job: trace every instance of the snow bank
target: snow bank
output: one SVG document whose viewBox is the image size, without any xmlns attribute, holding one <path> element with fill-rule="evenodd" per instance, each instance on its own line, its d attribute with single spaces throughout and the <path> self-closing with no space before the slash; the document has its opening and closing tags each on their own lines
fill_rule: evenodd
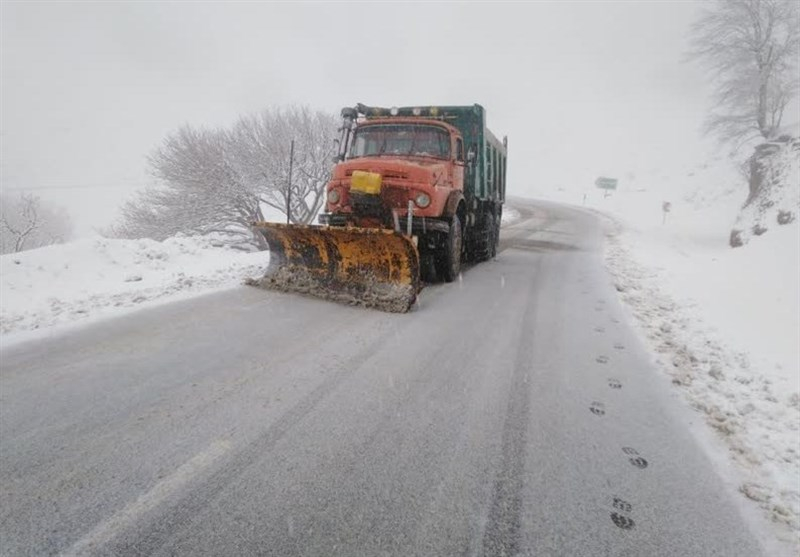
<svg viewBox="0 0 800 557">
<path fill-rule="evenodd" d="M 269 252 L 246 253 L 202 237 L 174 237 L 161 242 L 142 240 L 90 239 L 0 256 L 0 328 L 3 344 L 30 337 L 24 331 L 115 315 L 159 301 L 163 302 L 238 285 L 247 277 L 262 275 L 269 261 Z"/>
<path fill-rule="evenodd" d="M 230 248 L 218 241 L 202 237 L 179 236 L 160 242 L 149 240 L 87 239 L 18 253 L 0 256 L 0 340 L 3 346 L 33 337 L 33 331 L 121 314 L 142 307 L 239 285 L 246 279 L 262 276 L 269 262 L 269 252 L 248 253 Z M 503 224 L 520 219 L 519 212 L 507 205 L 504 209 Z"/>
<path fill-rule="evenodd" d="M 729 448 L 728 457 L 734 460 L 742 472 L 741 493 L 758 503 L 771 520 L 784 526 L 783 539 L 798 544 L 800 528 L 800 392 L 798 364 L 798 298 L 796 282 L 800 269 L 796 241 L 791 234 L 775 234 L 762 246 L 713 253 L 688 249 L 678 243 L 663 243 L 663 238 L 640 236 L 629 230 L 620 230 L 610 237 L 606 258 L 621 297 L 636 318 L 661 367 L 672 376 L 672 382 L 683 390 L 690 405 L 705 416 L 705 420 L 724 440 Z"/>
<path fill-rule="evenodd" d="M 607 197 L 592 186 L 551 192 L 547 197 L 593 208 L 613 217 L 613 223 L 605 258 L 623 302 L 627 304 L 660 365 L 683 392 L 689 405 L 700 412 L 729 449 L 726 454 L 711 454 L 713 458 L 735 461 L 740 474 L 739 492 L 759 505 L 775 526 L 777 536 L 797 549 L 800 540 L 800 311 L 800 238 L 797 222 L 784 226 L 772 226 L 768 234 L 736 250 L 729 246 L 729 235 L 748 193 L 747 180 L 733 163 L 720 158 L 682 170 L 625 173 L 618 190 Z"/>
<path fill-rule="evenodd" d="M 518 210 L 511 206 L 505 203 L 501 217 L 501 224 L 505 226 L 506 225 L 511 224 L 519 220 L 521 216 Z"/>
</svg>

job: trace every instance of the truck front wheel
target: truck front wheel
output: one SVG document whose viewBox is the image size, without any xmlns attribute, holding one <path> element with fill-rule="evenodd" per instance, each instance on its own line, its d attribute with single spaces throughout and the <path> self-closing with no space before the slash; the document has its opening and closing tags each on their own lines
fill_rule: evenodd
<svg viewBox="0 0 800 557">
<path fill-rule="evenodd" d="M 436 266 L 439 276 L 446 282 L 453 282 L 459 276 L 461 265 L 462 237 L 461 224 L 458 215 L 453 215 L 444 247 L 437 256 Z"/>
</svg>

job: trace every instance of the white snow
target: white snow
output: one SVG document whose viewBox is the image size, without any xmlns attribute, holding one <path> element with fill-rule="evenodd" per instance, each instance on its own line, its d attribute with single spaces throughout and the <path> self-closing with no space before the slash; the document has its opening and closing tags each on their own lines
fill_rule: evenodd
<svg viewBox="0 0 800 557">
<path fill-rule="evenodd" d="M 148 240 L 123 240 L 95 238 L 0 256 L 0 343 L 5 346 L 40 336 L 44 329 L 61 328 L 77 323 L 87 323 L 98 319 L 117 315 L 143 307 L 240 285 L 245 279 L 262 276 L 269 263 L 269 252 L 245 252 L 229 248 L 209 238 L 182 236 L 159 242 Z M 507 205 L 501 221 L 505 224 L 520 219 L 520 213 Z"/>
<path fill-rule="evenodd" d="M 605 258 L 624 302 L 628 305 L 661 366 L 728 446 L 727 454 L 711 456 L 733 460 L 741 473 L 740 492 L 763 508 L 784 539 L 797 545 L 800 528 L 800 344 L 800 241 L 797 223 L 772 229 L 740 249 L 728 247 L 728 235 L 746 195 L 744 180 L 733 166 L 719 159 L 682 173 L 657 171 L 629 172 L 617 191 L 607 198 L 590 184 L 579 189 L 544 192 L 546 197 L 592 208 L 614 217 Z M 243 253 L 202 237 L 177 237 L 165 241 L 90 239 L 0 257 L 0 341 L 5 346 L 59 328 L 116 315 L 150 305 L 240 285 L 245 278 L 261 275 L 269 263 L 269 252 Z M 507 204 L 503 216 L 504 224 L 517 220 L 520 214 Z M 672 203 L 666 216 L 662 210 L 664 200 Z"/>
<path fill-rule="evenodd" d="M 507 225 L 515 222 L 520 219 L 520 213 L 512 206 L 507 204 L 503 206 L 503 211 L 501 217 L 501 221 L 502 225 Z"/>
<path fill-rule="evenodd" d="M 245 252 L 229 248 L 216 241 L 201 237 L 174 237 L 161 242 L 145 240 L 90 239 L 0 256 L 0 336 L 3 346 L 38 336 L 33 332 L 56 326 L 62 327 L 78 322 L 87 322 L 143 307 L 240 285 L 245 278 L 263 275 L 269 261 L 269 252 Z"/>
<path fill-rule="evenodd" d="M 612 217 L 605 259 L 623 301 L 627 304 L 660 366 L 672 376 L 673 383 L 684 392 L 687 401 L 724 440 L 725 454 L 711 454 L 712 458 L 736 462 L 740 492 L 760 506 L 772 522 L 775 535 L 796 549 L 800 546 L 800 240 L 797 223 L 784 226 L 771 226 L 769 231 L 741 248 L 729 248 L 728 237 L 747 194 L 746 180 L 731 163 L 721 158 L 683 172 L 632 172 L 619 183 L 619 190 L 606 197 L 593 186 L 545 193 L 546 197 L 592 208 Z M 671 202 L 670 212 L 663 214 L 663 202 Z"/>
</svg>

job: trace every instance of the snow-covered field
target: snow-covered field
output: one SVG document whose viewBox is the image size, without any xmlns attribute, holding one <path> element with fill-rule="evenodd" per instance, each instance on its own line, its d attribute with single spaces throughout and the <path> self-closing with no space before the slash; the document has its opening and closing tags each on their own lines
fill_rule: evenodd
<svg viewBox="0 0 800 557">
<path fill-rule="evenodd" d="M 775 535 L 797 548 L 800 544 L 800 286 L 800 235 L 797 224 L 773 228 L 743 247 L 733 249 L 728 246 L 729 233 L 747 193 L 745 181 L 732 165 L 719 160 L 682 173 L 654 173 L 647 177 L 621 181 L 618 191 L 607 197 L 593 187 L 570 191 L 543 192 L 542 196 L 572 203 L 610 215 L 606 261 L 620 296 L 634 316 L 660 367 L 672 377 L 673 384 L 684 392 L 687 401 L 718 434 L 727 450 L 711 457 L 734 462 L 740 492 L 760 506 L 775 526 Z M 672 203 L 666 216 L 662 209 L 665 201 Z"/>
<path fill-rule="evenodd" d="M 77 324 L 117 315 L 143 307 L 240 285 L 245 278 L 263 275 L 269 260 L 269 252 L 249 253 L 224 247 L 217 242 L 202 237 L 175 237 L 163 241 L 137 240 L 88 239 L 0 256 L 0 341 L 4 346 Z"/>
</svg>

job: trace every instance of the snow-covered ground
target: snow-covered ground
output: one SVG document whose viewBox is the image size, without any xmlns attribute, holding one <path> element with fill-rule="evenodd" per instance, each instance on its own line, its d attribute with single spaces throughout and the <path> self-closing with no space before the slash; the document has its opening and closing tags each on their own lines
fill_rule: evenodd
<svg viewBox="0 0 800 557">
<path fill-rule="evenodd" d="M 134 310 L 143 307 L 240 285 L 245 278 L 263 275 L 269 260 L 269 252 L 249 253 L 225 247 L 209 239 L 198 237 L 175 237 L 163 241 L 137 240 L 88 239 L 0 256 L 0 341 L 3 346 L 29 339 L 78 323 L 84 323 Z"/>
<path fill-rule="evenodd" d="M 673 383 L 683 391 L 688 402 L 724 440 L 725 454 L 712 454 L 712 458 L 735 462 L 740 493 L 760 506 L 775 526 L 775 535 L 796 548 L 800 547 L 800 286 L 800 235 L 797 224 L 773 228 L 743 247 L 732 249 L 728 244 L 729 234 L 747 193 L 745 180 L 730 162 L 720 159 L 682 172 L 631 173 L 629 179 L 620 181 L 619 190 L 607 197 L 594 188 L 542 192 L 542 196 L 572 203 L 611 215 L 606 261 L 622 300 L 627 304 L 661 367 L 671 375 Z M 670 202 L 670 211 L 664 214 L 663 203 Z"/>
<path fill-rule="evenodd" d="M 607 197 L 593 187 L 570 190 L 541 191 L 541 196 L 597 210 L 613 217 L 606 258 L 621 297 L 637 319 L 660 364 L 673 378 L 673 382 L 727 444 L 727 454 L 715 457 L 735 460 L 741 473 L 740 492 L 757 503 L 778 526 L 778 535 L 797 545 L 800 522 L 800 299 L 800 242 L 797 225 L 775 228 L 742 248 L 730 249 L 727 238 L 746 193 L 740 174 L 722 159 L 679 174 L 654 172 L 623 180 L 618 191 Z M 240 285 L 245 278 L 259 276 L 269 263 L 269 252 L 247 253 L 227 248 L 202 237 L 178 237 L 166 241 L 90 239 L 0 257 L 0 341 L 4 346 L 74 325 L 169 301 Z M 502 220 L 506 224 L 519 219 L 519 213 L 507 205 Z M 671 202 L 671 212 L 663 214 L 663 201 Z"/>
<path fill-rule="evenodd" d="M 176 237 L 160 242 L 149 240 L 86 239 L 0 257 L 0 342 L 4 346 L 50 333 L 77 323 L 85 323 L 144 307 L 240 285 L 247 278 L 262 276 L 269 262 L 269 252 L 249 253 L 225 247 L 218 242 L 201 237 Z M 513 207 L 507 206 L 502 219 L 504 225 L 518 220 L 520 215 Z"/>
<path fill-rule="evenodd" d="M 511 205 L 505 205 L 503 208 L 503 212 L 501 218 L 502 225 L 507 225 L 517 221 L 521 216 L 518 210 L 517 210 Z"/>
</svg>

